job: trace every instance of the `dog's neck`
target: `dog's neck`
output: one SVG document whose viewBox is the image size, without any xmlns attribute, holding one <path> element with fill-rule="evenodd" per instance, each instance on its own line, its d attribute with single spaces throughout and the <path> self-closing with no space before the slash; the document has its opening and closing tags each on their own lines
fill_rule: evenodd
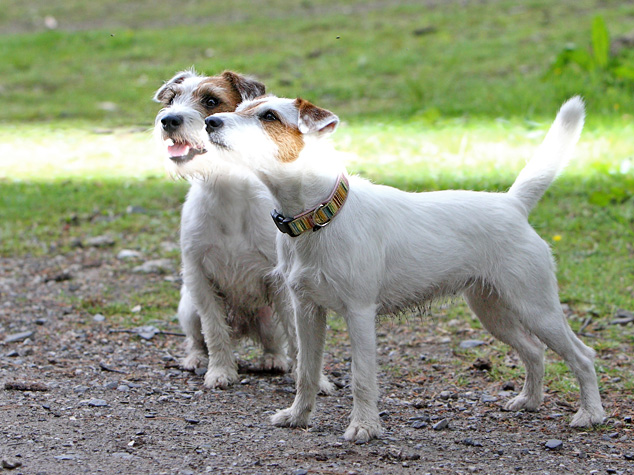
<svg viewBox="0 0 634 475">
<path fill-rule="evenodd" d="M 330 196 L 337 185 L 340 174 L 345 172 L 345 168 L 336 156 L 336 151 L 329 145 L 318 143 L 308 145 L 300 154 L 299 158 L 294 163 L 277 163 L 272 167 L 255 172 L 272 194 L 277 210 L 286 217 L 295 216 L 320 204 Z"/>
</svg>

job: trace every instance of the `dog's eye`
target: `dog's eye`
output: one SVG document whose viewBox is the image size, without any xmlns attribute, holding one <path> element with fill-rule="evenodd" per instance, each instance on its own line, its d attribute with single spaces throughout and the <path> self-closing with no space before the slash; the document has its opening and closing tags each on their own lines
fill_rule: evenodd
<svg viewBox="0 0 634 475">
<path fill-rule="evenodd" d="M 262 120 L 271 122 L 273 121 L 277 121 L 279 120 L 277 116 L 271 111 L 267 111 L 260 116 Z"/>
<path fill-rule="evenodd" d="M 218 106 L 220 102 L 216 97 L 208 97 L 204 99 L 204 103 L 206 107 L 212 108 Z"/>
</svg>

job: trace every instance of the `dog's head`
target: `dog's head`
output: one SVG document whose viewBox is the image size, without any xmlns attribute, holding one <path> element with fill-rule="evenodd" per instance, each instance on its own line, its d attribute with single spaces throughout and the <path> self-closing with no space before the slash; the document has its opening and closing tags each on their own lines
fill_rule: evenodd
<svg viewBox="0 0 634 475">
<path fill-rule="evenodd" d="M 164 105 L 155 119 L 155 135 L 166 150 L 169 158 L 177 174 L 181 174 L 179 166 L 191 161 L 197 156 L 204 153 L 206 139 L 204 118 L 214 113 L 234 111 L 241 102 L 258 97 L 265 93 L 265 86 L 256 80 L 227 70 L 220 75 L 208 77 L 200 75 L 192 70 L 178 73 L 155 92 L 154 100 Z"/>
<path fill-rule="evenodd" d="M 312 142 L 320 140 L 334 132 L 339 122 L 338 117 L 330 111 L 320 108 L 301 98 L 291 99 L 266 96 L 243 102 L 234 113 L 218 113 L 206 118 L 205 122 L 209 140 L 208 147 L 217 149 L 225 158 L 255 170 L 262 170 L 297 161 L 304 149 Z"/>
</svg>

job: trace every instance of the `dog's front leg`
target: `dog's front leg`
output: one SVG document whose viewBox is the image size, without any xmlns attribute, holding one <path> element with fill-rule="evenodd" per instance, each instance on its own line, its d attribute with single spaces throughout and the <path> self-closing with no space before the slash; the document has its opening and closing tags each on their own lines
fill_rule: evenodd
<svg viewBox="0 0 634 475">
<path fill-rule="evenodd" d="M 207 363 L 208 353 L 202 332 L 201 321 L 192 298 L 186 286 L 184 284 L 181 289 L 181 298 L 179 304 L 177 313 L 180 324 L 186 336 L 187 354 L 180 363 L 182 368 L 188 370 L 193 370 Z"/>
<path fill-rule="evenodd" d="M 363 443 L 381 435 L 382 431 L 377 407 L 378 391 L 376 377 L 376 347 L 375 324 L 376 310 L 375 305 L 362 310 L 351 310 L 346 313 L 345 317 L 351 341 L 352 353 L 352 374 L 353 408 L 351 415 L 351 421 L 343 436 L 347 440 Z"/>
<path fill-rule="evenodd" d="M 225 307 L 219 299 L 199 266 L 190 263 L 184 258 L 184 282 L 191 295 L 200 317 L 202 331 L 208 351 L 208 367 L 205 376 L 205 386 L 209 388 L 226 388 L 238 380 L 237 368 L 234 360 L 232 351 L 231 330 L 226 321 Z"/>
<path fill-rule="evenodd" d="M 320 387 L 322 360 L 325 343 L 326 319 L 326 310 L 309 302 L 294 302 L 295 317 L 298 347 L 296 383 L 296 396 L 291 407 L 277 412 L 270 420 L 275 426 L 299 427 L 306 427 L 315 405 L 316 397 Z"/>
</svg>

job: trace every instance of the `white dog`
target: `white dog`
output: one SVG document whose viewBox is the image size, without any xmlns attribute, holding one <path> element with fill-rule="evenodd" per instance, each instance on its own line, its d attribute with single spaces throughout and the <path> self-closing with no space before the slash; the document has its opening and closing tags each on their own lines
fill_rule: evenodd
<svg viewBox="0 0 634 475">
<path fill-rule="evenodd" d="M 264 94 L 264 85 L 253 79 L 228 71 L 218 76 L 206 77 L 191 71 L 183 71 L 172 78 L 155 93 L 155 100 L 165 106 L 156 117 L 155 134 L 166 149 L 171 173 L 189 178 L 192 185 L 183 207 L 181 225 L 181 243 L 184 281 L 178 312 L 179 320 L 187 338 L 187 354 L 180 364 L 186 369 L 194 369 L 208 360 L 208 369 L 205 378 L 205 386 L 225 388 L 237 380 L 238 374 L 233 355 L 232 339 L 248 336 L 262 344 L 264 353 L 260 365 L 264 369 L 286 370 L 288 365 L 284 347 L 288 341 L 290 356 L 295 357 L 296 349 L 292 310 L 284 291 L 269 275 L 276 262 L 275 228 L 266 215 L 272 205 L 268 191 L 252 173 L 234 166 L 211 166 L 202 156 L 205 145 L 204 118 L 214 112 L 233 111 L 240 102 Z"/>
<path fill-rule="evenodd" d="M 263 94 L 265 86 L 254 79 L 228 71 L 218 76 L 206 77 L 189 70 L 177 74 L 156 92 L 154 99 L 165 106 L 156 116 L 155 135 L 167 151 L 169 168 L 172 174 L 188 178 L 192 185 L 183 207 L 181 223 L 181 245 L 184 283 L 178 310 L 178 317 L 187 338 L 187 355 L 180 364 L 186 369 L 194 369 L 207 360 L 206 387 L 226 388 L 237 380 L 238 375 L 233 353 L 232 339 L 250 337 L 262 344 L 264 353 L 259 365 L 263 369 L 287 370 L 288 364 L 284 346 L 295 364 L 297 349 L 292 307 L 285 286 L 270 275 L 277 261 L 275 246 L 276 229 L 266 215 L 273 205 L 270 193 L 252 173 L 242 167 L 215 160 L 212 153 L 206 153 L 205 146 L 204 118 L 214 112 L 233 111 L 240 102 Z M 327 395 L 335 389 L 323 374 L 320 380 L 320 390 Z"/>
<path fill-rule="evenodd" d="M 348 326 L 352 347 L 354 404 L 345 439 L 363 442 L 380 435 L 381 429 L 377 408 L 376 356 L 374 324 L 377 314 L 393 314 L 446 296 L 462 293 L 476 315 L 493 335 L 516 349 L 526 366 L 526 381 L 521 393 L 505 406 L 510 410 L 535 410 L 541 402 L 545 344 L 559 354 L 573 370 L 581 389 L 580 407 L 570 425 L 581 427 L 603 422 L 604 416 L 593 363 L 594 351 L 583 344 L 570 329 L 562 312 L 550 249 L 529 224 L 526 218 L 564 164 L 579 137 L 583 125 L 584 109 L 581 99 L 573 97 L 562 108 L 535 158 L 524 168 L 508 193 L 449 191 L 413 194 L 350 176 L 349 185 L 343 167 L 325 137 L 336 129 L 338 117 L 301 99 L 265 97 L 241 104 L 235 113 L 218 113 L 206 119 L 210 143 L 225 159 L 249 166 L 272 192 L 277 210 L 272 214 L 281 232 L 278 237 L 278 272 L 284 275 L 293 297 L 299 346 L 297 392 L 293 405 L 273 416 L 272 423 L 281 426 L 305 427 L 315 406 L 326 327 L 326 308 L 343 315 Z"/>
</svg>

